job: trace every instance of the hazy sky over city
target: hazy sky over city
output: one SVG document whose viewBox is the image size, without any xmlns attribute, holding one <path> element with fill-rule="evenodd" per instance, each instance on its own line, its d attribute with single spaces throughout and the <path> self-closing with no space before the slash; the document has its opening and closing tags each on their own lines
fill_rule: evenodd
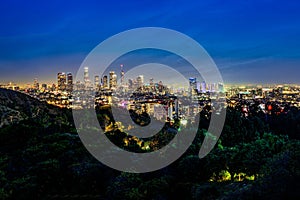
<svg viewBox="0 0 300 200">
<path fill-rule="evenodd" d="M 176 0 L 170 1 L 101 1 L 59 1 L 11 1 L 1 1 L 0 12 L 0 83 L 11 81 L 19 83 L 31 83 L 36 76 L 41 82 L 55 81 L 57 72 L 62 71 L 75 73 L 87 54 L 102 41 L 115 34 L 129 29 L 148 26 L 163 27 L 179 31 L 193 38 L 203 46 L 214 60 L 219 68 L 225 83 L 300 83 L 300 1 L 295 0 L 285 1 L 258 0 L 248 1 L 224 1 L 220 0 L 204 1 L 180 1 Z"/>
</svg>

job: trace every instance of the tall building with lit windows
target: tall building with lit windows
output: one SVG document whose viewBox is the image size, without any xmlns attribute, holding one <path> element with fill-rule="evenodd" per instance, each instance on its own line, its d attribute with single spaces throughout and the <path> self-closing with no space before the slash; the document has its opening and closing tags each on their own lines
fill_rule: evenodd
<svg viewBox="0 0 300 200">
<path fill-rule="evenodd" d="M 100 79 L 98 75 L 97 74 L 94 78 L 94 88 L 97 89 L 99 88 L 100 84 Z"/>
<path fill-rule="evenodd" d="M 114 71 L 110 71 L 109 74 L 109 88 L 112 89 L 116 89 L 117 87 L 117 76 L 115 72 Z"/>
<path fill-rule="evenodd" d="M 102 79 L 102 86 L 105 90 L 106 89 L 108 88 L 108 79 L 107 75 L 104 75 Z"/>
<path fill-rule="evenodd" d="M 90 87 L 91 86 L 91 82 L 89 78 L 89 69 L 86 65 L 86 67 L 84 67 L 84 81 L 85 87 Z"/>
<path fill-rule="evenodd" d="M 129 89 L 133 89 L 134 87 L 134 80 L 132 79 L 128 79 L 128 85 Z"/>
<path fill-rule="evenodd" d="M 39 84 L 37 78 L 35 78 L 34 81 L 34 89 L 38 90 L 39 88 Z"/>
<path fill-rule="evenodd" d="M 60 72 L 57 74 L 57 78 L 58 84 L 57 83 L 58 87 L 58 90 L 62 91 L 66 90 L 66 79 L 67 81 L 66 76 L 67 75 L 63 72 Z"/>
<path fill-rule="evenodd" d="M 137 78 L 137 84 L 140 89 L 143 85 L 144 83 L 144 76 L 143 75 L 139 75 Z"/>
<path fill-rule="evenodd" d="M 84 81 L 87 82 L 89 78 L 89 76 L 88 67 L 84 67 Z"/>
<path fill-rule="evenodd" d="M 73 89 L 73 78 L 72 73 L 68 72 L 70 73 L 67 73 L 67 89 L 70 93 Z"/>
<path fill-rule="evenodd" d="M 201 91 L 202 93 L 206 93 L 207 89 L 207 86 L 204 80 L 201 84 Z"/>
<path fill-rule="evenodd" d="M 121 86 L 123 86 L 124 82 L 124 77 L 125 73 L 123 69 L 123 64 L 120 65 L 121 69 L 121 73 L 120 71 L 121 79 Z"/>
<path fill-rule="evenodd" d="M 196 78 L 192 77 L 190 77 L 189 80 L 189 91 L 191 96 L 192 96 L 196 95 L 197 83 L 197 82 Z"/>
<path fill-rule="evenodd" d="M 222 83 L 218 83 L 218 92 L 222 93 L 223 91 L 224 93 L 224 84 Z"/>
</svg>

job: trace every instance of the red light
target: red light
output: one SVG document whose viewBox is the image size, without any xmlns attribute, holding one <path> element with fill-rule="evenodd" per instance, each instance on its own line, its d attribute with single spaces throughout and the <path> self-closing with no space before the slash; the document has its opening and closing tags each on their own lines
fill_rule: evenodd
<svg viewBox="0 0 300 200">
<path fill-rule="evenodd" d="M 271 111 L 272 109 L 272 105 L 268 105 L 268 110 Z"/>
</svg>

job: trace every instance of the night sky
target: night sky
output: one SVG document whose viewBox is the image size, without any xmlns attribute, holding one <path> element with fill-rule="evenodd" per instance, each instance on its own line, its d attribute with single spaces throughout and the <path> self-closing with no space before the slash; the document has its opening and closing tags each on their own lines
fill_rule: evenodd
<svg viewBox="0 0 300 200">
<path fill-rule="evenodd" d="M 18 83 L 32 83 L 34 78 L 38 78 L 40 82 L 55 81 L 57 72 L 62 71 L 75 73 L 86 55 L 102 41 L 115 34 L 129 29 L 148 26 L 163 27 L 179 31 L 193 38 L 203 46 L 215 61 L 221 72 L 226 83 L 300 83 L 300 1 L 295 0 L 285 1 L 258 0 L 248 1 L 226 1 L 222 0 L 198 1 L 140 1 L 84 1 L 80 3 L 73 1 L 19 1 L 11 0 L 1 2 L 0 7 L 0 83 L 11 81 Z"/>
</svg>

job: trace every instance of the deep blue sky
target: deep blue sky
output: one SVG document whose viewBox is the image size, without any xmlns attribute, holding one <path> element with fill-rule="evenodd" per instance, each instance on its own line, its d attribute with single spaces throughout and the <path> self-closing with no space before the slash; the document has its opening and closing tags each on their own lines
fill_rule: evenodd
<svg viewBox="0 0 300 200">
<path fill-rule="evenodd" d="M 199 1 L 141 1 L 83 1 L 79 3 L 75 1 L 19 1 L 12 0 L 1 2 L 0 11 L 0 83 L 11 81 L 19 83 L 31 83 L 35 77 L 39 78 L 40 82 L 54 80 L 58 71 L 66 71 L 75 72 L 87 54 L 97 45 L 108 37 L 128 29 L 149 26 L 155 26 L 173 29 L 188 35 L 200 43 L 214 59 L 222 74 L 225 82 L 230 83 L 300 83 L 300 1 L 295 0 L 285 1 L 258 0 L 248 1 L 227 1 L 221 0 Z"/>
</svg>

